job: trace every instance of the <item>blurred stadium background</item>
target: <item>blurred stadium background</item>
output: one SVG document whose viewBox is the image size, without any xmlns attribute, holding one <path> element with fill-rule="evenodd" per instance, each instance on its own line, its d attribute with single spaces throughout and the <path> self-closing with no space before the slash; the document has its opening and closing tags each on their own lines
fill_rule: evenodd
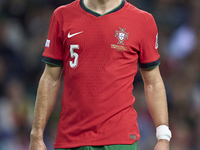
<svg viewBox="0 0 200 150">
<path fill-rule="evenodd" d="M 50 18 L 54 9 L 58 6 L 72 2 L 74 0 L 0 0 L 0 150 L 28 150 L 29 140 L 29 136 L 33 120 L 33 112 L 38 82 L 45 64 L 41 62 L 41 55 L 43 51 L 45 42 L 47 35 Z M 161 63 L 160 68 L 166 87 L 169 109 L 170 125 L 173 135 L 171 142 L 171 150 L 200 150 L 200 0 L 127 0 L 136 6 L 153 14 L 157 23 L 159 31 L 159 52 L 161 55 Z M 136 102 L 134 106 L 138 113 L 138 118 L 141 134 L 141 138 L 139 142 L 139 150 L 152 150 L 156 142 L 154 125 L 148 111 L 143 90 L 143 83 L 140 75 L 138 72 L 134 84 L 135 88 L 133 93 L 136 98 Z M 48 150 L 53 150 L 53 145 L 56 133 L 56 129 L 60 111 L 60 101 L 62 92 L 60 92 L 57 103 L 46 128 L 44 137 Z"/>
</svg>

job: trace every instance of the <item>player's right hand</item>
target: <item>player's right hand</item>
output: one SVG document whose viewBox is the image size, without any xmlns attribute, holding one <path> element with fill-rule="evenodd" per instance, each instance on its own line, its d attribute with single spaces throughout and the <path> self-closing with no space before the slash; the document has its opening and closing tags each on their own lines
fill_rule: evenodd
<svg viewBox="0 0 200 150">
<path fill-rule="evenodd" d="M 29 150 L 47 150 L 46 146 L 42 138 L 41 140 L 40 140 L 32 138 L 31 139 L 29 147 Z"/>
</svg>

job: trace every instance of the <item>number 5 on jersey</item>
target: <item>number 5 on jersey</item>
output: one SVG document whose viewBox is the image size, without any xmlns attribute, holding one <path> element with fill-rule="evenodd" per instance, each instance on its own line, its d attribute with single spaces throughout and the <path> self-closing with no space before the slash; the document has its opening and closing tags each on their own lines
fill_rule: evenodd
<svg viewBox="0 0 200 150">
<path fill-rule="evenodd" d="M 70 45 L 70 50 L 71 58 L 74 58 L 74 61 L 69 61 L 69 64 L 71 68 L 76 68 L 78 64 L 78 59 L 79 55 L 78 54 L 74 52 L 74 50 L 79 49 L 79 45 Z"/>
</svg>

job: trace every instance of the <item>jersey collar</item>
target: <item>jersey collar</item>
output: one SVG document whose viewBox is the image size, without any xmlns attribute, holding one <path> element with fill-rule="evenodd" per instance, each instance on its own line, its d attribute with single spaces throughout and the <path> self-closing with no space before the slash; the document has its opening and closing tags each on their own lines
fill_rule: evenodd
<svg viewBox="0 0 200 150">
<path fill-rule="evenodd" d="M 125 4 L 125 0 L 122 0 L 120 5 L 108 12 L 104 14 L 100 14 L 86 7 L 84 3 L 83 4 L 83 0 L 80 0 L 80 5 L 82 8 L 82 9 L 91 14 L 97 17 L 103 16 L 117 11 L 121 9 Z"/>
</svg>

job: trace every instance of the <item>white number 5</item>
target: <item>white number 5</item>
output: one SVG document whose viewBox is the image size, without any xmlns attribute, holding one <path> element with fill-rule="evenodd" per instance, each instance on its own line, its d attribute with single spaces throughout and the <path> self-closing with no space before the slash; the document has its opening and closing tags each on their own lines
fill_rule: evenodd
<svg viewBox="0 0 200 150">
<path fill-rule="evenodd" d="M 74 58 L 74 63 L 73 61 L 69 61 L 70 67 L 72 68 L 76 68 L 78 64 L 78 59 L 79 55 L 73 51 L 76 49 L 79 49 L 79 45 L 70 45 L 70 50 L 71 58 Z"/>
</svg>

